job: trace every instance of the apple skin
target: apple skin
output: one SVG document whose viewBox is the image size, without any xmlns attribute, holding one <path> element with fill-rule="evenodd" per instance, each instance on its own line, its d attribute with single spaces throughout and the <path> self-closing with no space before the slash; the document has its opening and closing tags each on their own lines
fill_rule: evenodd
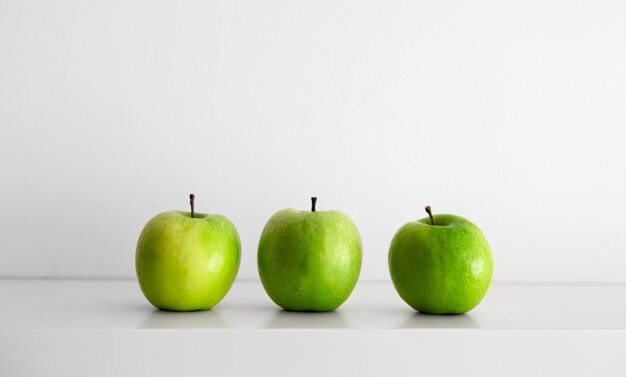
<svg viewBox="0 0 626 377">
<path fill-rule="evenodd" d="M 362 247 L 359 232 L 348 216 L 338 211 L 305 212 L 292 209 L 286 209 L 278 212 L 272 216 L 264 228 L 258 245 L 258 269 L 263 286 L 270 297 L 276 304 L 289 311 L 313 311 L 322 312 L 335 310 L 349 297 L 357 282 L 360 273 L 362 258 Z"/>
<path fill-rule="evenodd" d="M 433 314 L 461 314 L 469 311 L 478 305 L 488 290 L 493 276 L 493 260 L 488 242 L 479 228 L 468 220 L 456 215 L 439 214 L 434 216 L 435 226 L 431 225 L 430 217 L 406 224 L 397 231 L 391 243 L 389 253 L 389 269 L 394 286 L 403 300 L 418 312 Z"/>
<path fill-rule="evenodd" d="M 172 211 L 156 215 L 146 224 L 138 240 L 135 259 L 137 276 L 141 290 L 150 303 L 160 309 L 176 311 L 208 310 L 221 301 L 227 293 L 235 280 L 240 262 L 240 242 L 238 234 L 232 222 L 223 216 L 196 213 L 192 219 L 190 212 Z"/>
</svg>

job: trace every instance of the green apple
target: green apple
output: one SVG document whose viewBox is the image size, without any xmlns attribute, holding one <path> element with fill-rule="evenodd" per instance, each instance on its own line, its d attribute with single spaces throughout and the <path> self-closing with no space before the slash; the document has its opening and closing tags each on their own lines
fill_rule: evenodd
<svg viewBox="0 0 626 377">
<path fill-rule="evenodd" d="M 459 314 L 467 312 L 479 304 L 489 289 L 493 273 L 493 262 L 489 244 L 480 229 L 470 221 L 459 216 L 443 214 L 433 216 L 430 207 L 426 207 L 429 217 L 406 224 L 398 230 L 391 242 L 388 261 L 391 277 L 396 290 L 404 301 L 419 312 L 435 314 Z"/>
<path fill-rule="evenodd" d="M 332 311 L 339 307 L 349 296 L 356 285 L 361 270 L 362 250 L 361 240 L 358 230 L 348 216 L 338 211 L 315 211 L 316 198 L 312 198 L 312 208 L 310 212 L 291 209 L 284 209 L 273 215 L 263 229 L 258 248 L 258 269 L 263 286 L 270 297 L 276 304 L 287 310 L 296 311 Z"/>
<path fill-rule="evenodd" d="M 191 212 L 174 211 L 158 214 L 147 223 L 140 235 L 136 250 L 136 272 L 140 287 L 147 300 L 157 308 L 168 310 L 181 311 L 202 310 L 211 308 L 223 299 L 234 282 L 240 263 L 240 240 L 233 223 L 223 216 L 195 213 L 193 206 L 194 196 L 190 194 Z"/>
</svg>

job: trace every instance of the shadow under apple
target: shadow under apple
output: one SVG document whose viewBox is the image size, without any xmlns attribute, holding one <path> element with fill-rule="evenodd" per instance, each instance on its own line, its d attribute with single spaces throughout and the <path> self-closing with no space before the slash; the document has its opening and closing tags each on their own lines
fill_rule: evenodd
<svg viewBox="0 0 626 377">
<path fill-rule="evenodd" d="M 347 328 L 347 322 L 341 313 L 337 311 L 329 312 L 299 312 L 277 309 L 267 322 L 263 326 L 263 328 L 270 329 L 318 329 L 341 328 Z"/>
<path fill-rule="evenodd" d="M 161 310 L 155 308 L 150 311 L 138 328 L 151 329 L 191 329 L 196 328 L 200 329 L 207 328 L 229 328 L 228 324 L 221 318 L 219 312 L 214 310 L 208 310 L 184 312 L 180 312 Z"/>
<path fill-rule="evenodd" d="M 411 312 L 411 314 L 407 316 L 404 322 L 398 328 L 448 328 L 452 329 L 467 328 L 481 328 L 480 324 L 470 315 L 466 314 L 450 314 L 438 315 L 415 312 Z"/>
</svg>

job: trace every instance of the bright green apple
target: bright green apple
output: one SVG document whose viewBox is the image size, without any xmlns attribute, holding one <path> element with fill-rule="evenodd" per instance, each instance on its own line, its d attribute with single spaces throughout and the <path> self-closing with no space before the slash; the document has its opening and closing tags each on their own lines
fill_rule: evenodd
<svg viewBox="0 0 626 377">
<path fill-rule="evenodd" d="M 467 312 L 479 304 L 487 292 L 491 282 L 493 271 L 493 262 L 489 244 L 480 229 L 470 221 L 459 216 L 443 214 L 433 216 L 429 207 L 425 207 L 430 217 L 406 224 L 398 230 L 392 240 L 389 252 L 389 269 L 394 286 L 403 300 L 419 312 L 435 314 L 459 314 Z"/>
<path fill-rule="evenodd" d="M 270 297 L 276 304 L 287 310 L 298 311 L 332 311 L 339 307 L 349 296 L 356 285 L 361 270 L 362 250 L 361 240 L 358 230 L 348 216 L 338 211 L 315 211 L 316 198 L 312 198 L 312 208 L 310 212 L 290 209 L 281 210 L 272 216 L 264 228 L 258 245 L 258 269 L 263 286 Z"/>
<path fill-rule="evenodd" d="M 174 211 L 158 214 L 147 223 L 138 240 L 136 252 L 136 271 L 141 290 L 149 302 L 159 309 L 181 311 L 202 310 L 211 308 L 223 299 L 234 282 L 240 263 L 240 240 L 233 223 L 223 216 L 195 213 L 193 207 L 193 195 L 191 195 L 191 212 Z"/>
</svg>

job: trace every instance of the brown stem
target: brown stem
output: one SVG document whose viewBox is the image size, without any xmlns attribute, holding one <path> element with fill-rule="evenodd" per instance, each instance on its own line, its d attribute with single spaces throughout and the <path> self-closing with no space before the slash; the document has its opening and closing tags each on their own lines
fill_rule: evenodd
<svg viewBox="0 0 626 377">
<path fill-rule="evenodd" d="M 432 214 L 431 208 L 430 206 L 426 206 L 425 209 L 429 216 L 431 221 L 431 225 L 435 226 L 434 218 Z"/>
<path fill-rule="evenodd" d="M 191 218 L 194 218 L 194 204 L 195 196 L 194 194 L 190 194 L 189 196 L 190 200 L 191 212 Z"/>
<path fill-rule="evenodd" d="M 312 208 L 311 211 L 314 212 L 316 211 L 316 205 L 317 197 L 311 197 Z"/>
</svg>

